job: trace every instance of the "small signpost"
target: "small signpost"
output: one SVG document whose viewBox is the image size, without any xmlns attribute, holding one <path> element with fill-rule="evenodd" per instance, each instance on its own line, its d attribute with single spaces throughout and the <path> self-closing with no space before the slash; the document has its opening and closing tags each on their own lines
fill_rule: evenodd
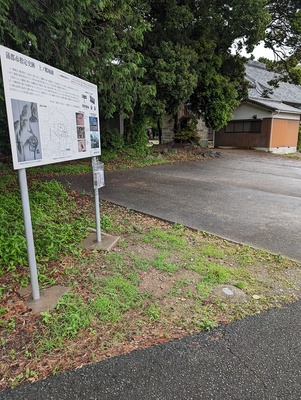
<svg viewBox="0 0 301 400">
<path fill-rule="evenodd" d="M 102 187 L 104 186 L 104 164 L 99 161 L 95 156 L 92 160 L 93 180 L 94 185 L 95 205 L 96 227 L 97 242 L 101 242 L 101 224 L 100 220 L 99 199 L 99 194 L 98 190 Z"/>
<path fill-rule="evenodd" d="M 97 225 L 97 241 L 101 241 L 98 189 L 104 185 L 103 166 L 96 158 L 101 154 L 97 86 L 53 67 L 8 48 L 0 45 L 0 54 L 9 131 L 14 169 L 18 170 L 28 254 L 33 300 L 38 300 L 40 297 L 29 201 L 26 173 L 26 168 L 60 162 L 92 157 Z"/>
</svg>

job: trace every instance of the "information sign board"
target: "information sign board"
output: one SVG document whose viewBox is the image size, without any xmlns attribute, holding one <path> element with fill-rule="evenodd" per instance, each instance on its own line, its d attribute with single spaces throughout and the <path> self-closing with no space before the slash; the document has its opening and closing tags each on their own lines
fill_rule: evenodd
<svg viewBox="0 0 301 400">
<path fill-rule="evenodd" d="M 9 129 L 14 169 L 21 169 L 35 166 L 96 156 L 101 154 L 98 105 L 98 97 L 97 86 L 53 67 L 0 45 L 0 53 Z"/>
</svg>

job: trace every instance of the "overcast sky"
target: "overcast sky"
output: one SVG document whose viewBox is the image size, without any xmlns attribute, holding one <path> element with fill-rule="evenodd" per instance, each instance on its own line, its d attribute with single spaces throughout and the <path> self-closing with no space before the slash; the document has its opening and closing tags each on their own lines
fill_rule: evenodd
<svg viewBox="0 0 301 400">
<path fill-rule="evenodd" d="M 273 52 L 269 49 L 264 48 L 264 45 L 262 41 L 261 44 L 255 48 L 255 49 L 252 54 L 254 55 L 255 59 L 256 60 L 261 57 L 264 57 L 269 59 L 274 60 L 274 56 Z M 248 56 L 250 56 L 249 54 Z"/>
<path fill-rule="evenodd" d="M 256 61 L 258 58 L 263 57 L 273 60 L 274 60 L 274 55 L 272 51 L 268 49 L 264 48 L 264 44 L 262 41 L 255 49 L 252 54 L 254 55 Z M 243 56 L 248 57 L 252 56 L 251 55 L 251 54 L 246 53 L 245 49 L 244 51 L 243 49 L 240 54 Z M 235 52 L 235 48 L 233 45 L 233 52 Z"/>
</svg>

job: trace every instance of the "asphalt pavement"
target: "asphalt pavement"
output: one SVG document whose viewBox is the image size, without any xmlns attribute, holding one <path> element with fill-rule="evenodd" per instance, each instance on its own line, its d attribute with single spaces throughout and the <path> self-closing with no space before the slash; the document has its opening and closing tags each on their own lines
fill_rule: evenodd
<svg viewBox="0 0 301 400">
<path fill-rule="evenodd" d="M 0 399 L 11 400 L 39 399 L 48 400 L 92 400 L 135 399 L 178 400 L 199 399 L 228 400 L 297 400 L 301 399 L 301 301 L 279 308 L 199 334 L 93 364 L 34 383 L 0 393 Z M 267 249 L 275 253 L 280 253 L 300 261 L 301 191 L 301 162 L 255 152 L 223 151 L 221 158 L 204 161 L 152 167 L 106 173 L 106 187 L 100 190 L 100 197 L 135 210 L 236 241 Z M 73 189 L 94 193 L 90 175 L 84 175 L 73 179 L 66 177 Z"/>
<path fill-rule="evenodd" d="M 258 400 L 299 400 L 301 396 L 301 342 L 300 338 L 301 326 L 301 302 L 299 301 L 282 309 L 277 309 L 214 329 L 208 333 L 203 333 L 113 358 L 72 371 L 57 375 L 43 381 L 25 385 L 15 389 L 0 393 L 0 399 L 5 400 L 148 400 Z"/>
<path fill-rule="evenodd" d="M 189 162 L 172 165 L 162 165 L 105 173 L 106 186 L 99 191 L 101 198 L 134 210 L 228 239 L 240 243 L 267 250 L 275 254 L 281 254 L 301 262 L 300 230 L 301 226 L 301 161 L 258 151 L 224 150 L 220 158 L 209 159 L 204 161 Z"/>
</svg>

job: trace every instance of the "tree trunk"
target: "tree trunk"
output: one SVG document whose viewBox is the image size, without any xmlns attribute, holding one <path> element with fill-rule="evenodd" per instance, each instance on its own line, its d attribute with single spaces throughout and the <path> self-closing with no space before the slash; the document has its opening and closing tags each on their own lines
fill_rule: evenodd
<svg viewBox="0 0 301 400">
<path fill-rule="evenodd" d="M 159 144 L 163 143 L 162 142 L 162 129 L 160 123 L 160 118 L 158 118 L 157 121 L 158 134 L 159 140 Z"/>
</svg>

